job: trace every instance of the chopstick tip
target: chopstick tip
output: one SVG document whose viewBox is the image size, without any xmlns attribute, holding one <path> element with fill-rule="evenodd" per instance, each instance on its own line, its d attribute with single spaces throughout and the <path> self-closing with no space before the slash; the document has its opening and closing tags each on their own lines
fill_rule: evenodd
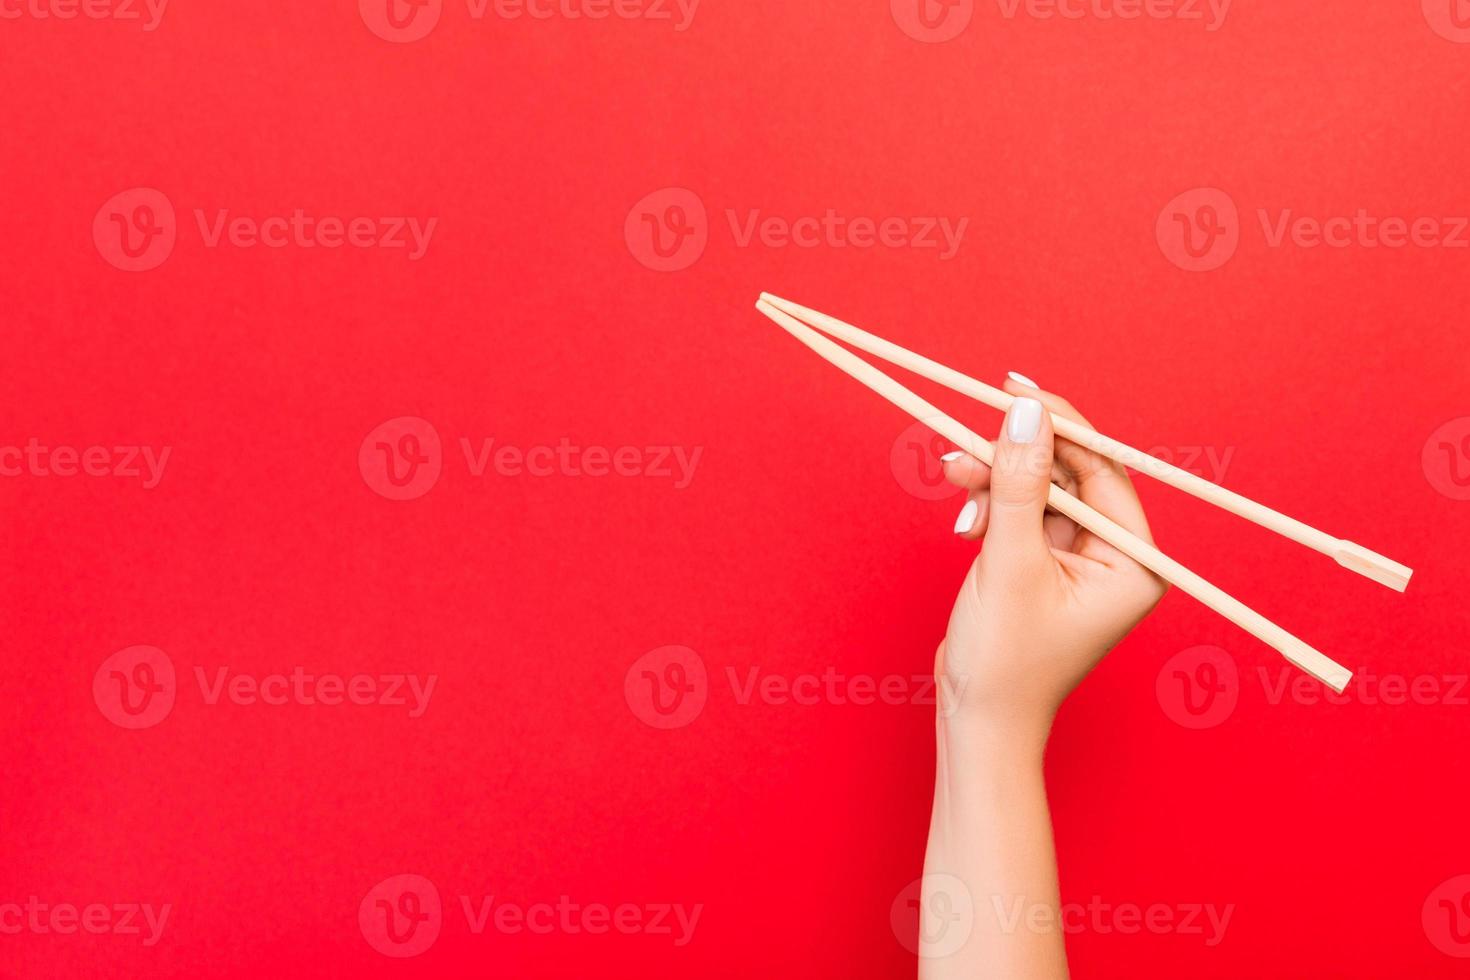
<svg viewBox="0 0 1470 980">
<path fill-rule="evenodd" d="M 1400 592 L 1404 592 L 1413 573 L 1412 569 L 1353 542 L 1339 541 L 1334 558 L 1340 565 L 1381 584 Z"/>
<path fill-rule="evenodd" d="M 1342 693 L 1353 678 L 1353 672 L 1297 638 L 1288 634 L 1281 641 L 1271 643 L 1286 659 L 1337 693 Z"/>
<path fill-rule="evenodd" d="M 1340 666 L 1322 678 L 1323 683 L 1338 694 L 1342 694 L 1352 680 L 1353 674 L 1350 670 Z"/>
</svg>

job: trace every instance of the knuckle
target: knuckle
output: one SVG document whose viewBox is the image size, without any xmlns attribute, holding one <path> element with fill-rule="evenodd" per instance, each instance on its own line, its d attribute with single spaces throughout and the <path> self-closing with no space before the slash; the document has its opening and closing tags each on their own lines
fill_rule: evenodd
<svg viewBox="0 0 1470 980">
<path fill-rule="evenodd" d="M 1096 465 L 1096 460 L 1093 454 L 1074 443 L 1064 442 L 1059 444 L 1056 450 L 1056 459 L 1069 471 L 1080 479 L 1092 471 Z"/>
<path fill-rule="evenodd" d="M 1034 484 L 1005 482 L 999 482 L 992 485 L 991 494 L 991 505 L 993 510 L 1005 510 L 1028 509 L 1034 506 L 1044 495 L 1043 491 Z"/>
</svg>

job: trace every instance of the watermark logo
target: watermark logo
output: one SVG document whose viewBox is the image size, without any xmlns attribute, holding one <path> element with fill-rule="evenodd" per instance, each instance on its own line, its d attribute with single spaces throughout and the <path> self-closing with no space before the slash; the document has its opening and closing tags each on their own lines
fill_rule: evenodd
<svg viewBox="0 0 1470 980">
<path fill-rule="evenodd" d="M 890 12 L 897 26 L 912 39 L 924 43 L 942 43 L 952 40 L 964 32 L 972 20 L 974 12 L 974 0 L 890 0 Z"/>
<path fill-rule="evenodd" d="M 1234 658 L 1225 650 L 1217 646 L 1201 645 L 1182 650 L 1169 659 L 1160 670 L 1156 680 L 1156 696 L 1164 714 L 1176 723 L 1188 729 L 1201 730 L 1219 726 L 1232 715 L 1238 703 L 1241 687 L 1238 668 Z"/>
<path fill-rule="evenodd" d="M 1232 198 L 1222 190 L 1210 187 L 1200 187 L 1183 192 L 1168 202 L 1159 213 L 1156 224 L 1156 238 L 1163 255 L 1178 267 L 1193 272 L 1209 271 L 1221 267 L 1234 255 L 1239 243 L 1240 225 L 1237 208 Z"/>
<path fill-rule="evenodd" d="M 140 22 L 143 32 L 153 32 L 158 28 L 166 10 L 169 0 L 0 0 L 0 20 L 17 20 L 27 18 L 38 20 L 73 20 L 81 16 L 91 20 L 109 20 L 121 22 Z"/>
<path fill-rule="evenodd" d="M 168 197 L 156 189 L 145 187 L 135 187 L 120 192 L 105 202 L 95 215 L 92 230 L 94 244 L 104 259 L 116 268 L 131 272 L 148 271 L 161 265 L 172 253 L 177 239 L 177 225 L 174 209 Z"/>
<path fill-rule="evenodd" d="M 1396 250 L 1405 248 L 1440 249 L 1470 249 L 1470 215 L 1379 215 L 1359 206 L 1351 212 L 1319 216 L 1299 214 L 1292 208 L 1258 208 L 1254 211 L 1264 247 L 1273 251 L 1290 247 L 1303 250 L 1330 249 Z M 1160 211 L 1155 230 L 1161 250 L 1170 261 L 1187 271 L 1202 272 L 1219 268 L 1235 254 L 1243 233 L 1239 212 L 1232 198 L 1216 188 L 1197 188 L 1179 195 Z"/>
<path fill-rule="evenodd" d="M 1057 18 L 1076 21 L 1089 18 L 1103 21 L 1148 19 L 1157 21 L 1168 20 L 1203 23 L 1207 33 L 1213 33 L 1222 27 L 1233 0 L 996 0 L 1002 15 L 1006 20 L 1013 20 L 1021 13 L 1034 20 L 1051 20 Z"/>
<path fill-rule="evenodd" d="M 991 901 L 1000 930 L 1007 934 L 1015 934 L 1023 930 L 1037 934 L 1092 932 L 1099 935 L 1169 934 L 1201 938 L 1207 948 L 1217 947 L 1223 941 L 1236 908 L 1233 903 L 1221 906 L 1210 903 L 1151 904 L 1144 906 L 1128 902 L 1115 904 L 1095 894 L 1085 903 L 1071 902 L 1056 906 L 1049 902 L 1028 902 L 1018 895 L 1007 901 L 993 894 Z"/>
<path fill-rule="evenodd" d="M 1289 701 L 1297 705 L 1314 706 L 1319 704 L 1342 705 L 1355 704 L 1374 707 L 1427 706 L 1470 707 L 1470 674 L 1426 674 L 1408 675 L 1397 673 L 1378 674 L 1368 667 L 1354 669 L 1352 679 L 1342 692 L 1334 692 L 1295 668 L 1282 666 L 1273 671 L 1265 667 L 1256 667 L 1256 675 L 1268 703 L 1273 706 Z"/>
<path fill-rule="evenodd" d="M 242 707 L 261 705 L 276 707 L 291 705 L 337 707 L 345 705 L 405 708 L 408 718 L 417 719 L 425 714 L 439 679 L 437 674 L 420 675 L 400 673 L 370 674 L 311 673 L 298 664 L 290 672 L 259 675 L 234 671 L 227 666 L 215 668 L 212 678 L 203 666 L 194 666 L 194 676 L 204 704 L 211 707 L 227 702 Z"/>
<path fill-rule="evenodd" d="M 496 895 L 457 894 L 457 905 L 470 935 L 479 937 L 490 931 L 504 935 L 606 935 L 611 933 L 669 938 L 676 948 L 690 944 L 704 909 L 703 904 L 582 902 L 564 894 L 551 901 L 515 902 Z M 435 885 L 422 875 L 402 874 L 385 879 L 370 890 L 359 905 L 359 927 L 368 944 L 384 955 L 397 958 L 417 957 L 431 947 L 440 935 L 448 912 Z"/>
<path fill-rule="evenodd" d="M 890 471 L 901 488 L 915 498 L 930 501 L 943 500 L 961 492 L 962 488 L 944 480 L 943 457 L 953 451 L 952 444 L 933 430 L 927 421 L 910 423 L 896 438 L 890 448 L 889 463 Z M 1193 445 L 1170 446 L 1160 445 L 1130 452 L 1127 458 L 1127 469 L 1155 476 L 1171 466 L 1221 484 L 1237 454 L 1235 446 Z M 1027 453 L 1022 462 L 1028 472 L 1046 472 L 1060 481 L 1060 470 L 1076 471 L 1087 452 L 1069 444 L 1059 444 L 1054 453 L 1041 452 Z"/>
<path fill-rule="evenodd" d="M 556 445 L 542 444 L 526 447 L 497 441 L 494 437 L 480 438 L 478 446 L 467 437 L 460 437 L 458 443 L 469 475 L 478 479 L 492 472 L 498 476 L 512 478 L 527 476 L 538 478 L 560 477 L 581 478 L 617 477 L 668 480 L 674 490 L 684 490 L 691 484 L 704 450 L 702 446 L 659 445 L 581 446 L 562 436 Z"/>
<path fill-rule="evenodd" d="M 676 491 L 685 490 L 692 484 L 705 447 L 662 444 L 630 445 L 581 445 L 564 436 L 555 443 L 520 445 L 491 436 L 474 439 L 462 435 L 455 440 L 469 478 L 632 478 L 664 481 Z M 415 417 L 402 417 L 387 421 L 370 432 L 359 448 L 359 470 L 366 484 L 377 493 L 394 500 L 412 500 L 427 493 L 439 479 L 446 461 L 438 432 L 428 421 Z"/>
<path fill-rule="evenodd" d="M 403 958 L 418 956 L 430 948 L 438 938 L 443 924 L 443 912 L 439 892 L 435 885 L 425 877 L 414 874 L 400 874 L 385 879 L 370 890 L 360 903 L 358 919 L 361 931 L 367 943 L 384 956 Z"/>
<path fill-rule="evenodd" d="M 1470 416 L 1462 416 L 1446 422 L 1433 431 L 1424 444 L 1421 455 L 1421 464 L 1427 481 L 1440 494 L 1454 500 L 1470 500 Z"/>
<path fill-rule="evenodd" d="M 734 247 L 773 249 L 890 249 L 935 250 L 939 261 L 949 261 L 959 252 L 971 219 L 967 217 L 889 215 L 885 216 L 849 215 L 830 207 L 818 214 L 784 215 L 767 214 L 758 208 L 724 208 L 723 215 Z M 703 201 L 685 188 L 664 188 L 640 200 L 626 215 L 624 230 L 627 248 L 640 263 L 657 271 L 671 272 L 689 268 L 703 253 L 713 230 Z"/>
<path fill-rule="evenodd" d="M 831 664 L 819 671 L 785 674 L 765 670 L 760 664 L 739 668 L 727 665 L 720 674 L 736 706 L 797 707 L 866 707 L 875 705 L 932 707 L 944 718 L 956 711 L 970 678 L 937 677 L 931 672 L 908 675 L 849 673 Z M 625 675 L 624 696 L 636 717 L 653 727 L 663 729 L 682 727 L 698 716 L 715 690 L 702 659 L 688 647 L 672 646 L 656 649 L 636 660 Z"/>
<path fill-rule="evenodd" d="M 211 250 L 225 245 L 240 249 L 265 248 L 336 249 L 346 246 L 361 249 L 405 249 L 407 261 L 419 261 L 426 254 L 439 221 L 438 217 L 396 216 L 341 216 L 308 214 L 304 208 L 295 208 L 288 214 L 275 214 L 259 218 L 247 215 L 232 215 L 229 208 L 215 208 L 212 215 L 200 207 L 191 210 L 203 245 Z"/>
<path fill-rule="evenodd" d="M 408 261 L 419 261 L 426 254 L 438 225 L 438 217 L 396 216 L 344 216 L 309 214 L 304 207 L 262 217 L 235 214 L 228 208 L 195 208 L 191 211 L 201 244 L 206 248 L 335 249 L 342 248 L 404 250 Z M 111 264 L 124 271 L 141 272 L 159 267 L 170 255 L 178 242 L 180 227 L 172 203 L 162 192 L 141 186 L 124 191 L 109 199 L 95 215 L 91 234 L 99 253 Z"/>
<path fill-rule="evenodd" d="M 0 478 L 68 478 L 81 476 L 139 480 L 143 490 L 154 490 L 160 483 L 172 452 L 172 447 L 128 445 L 109 446 L 97 445 L 82 447 L 66 445 L 46 445 L 33 435 L 23 445 L 0 445 Z"/>
<path fill-rule="evenodd" d="M 956 876 L 942 873 L 925 874 L 909 884 L 893 899 L 890 908 L 890 926 L 898 942 L 911 953 L 926 959 L 947 957 L 959 951 L 969 939 L 975 923 L 975 909 L 971 893 L 963 881 Z"/>
<path fill-rule="evenodd" d="M 1135 458 L 1126 465 L 1130 471 L 1153 475 L 1166 471 L 1161 462 L 1217 483 L 1222 483 L 1235 456 L 1237 447 L 1232 446 L 1196 445 L 1168 446 L 1159 445 L 1142 450 L 1148 458 Z M 1060 448 L 1059 455 L 1065 464 L 1068 448 Z"/>
<path fill-rule="evenodd" d="M 438 23 L 442 12 L 443 0 L 359 0 L 359 12 L 364 22 L 371 32 L 388 42 L 407 43 L 419 40 L 428 35 Z"/>
<path fill-rule="evenodd" d="M 637 659 L 626 672 L 624 684 L 624 697 L 630 709 L 637 718 L 653 728 L 668 730 L 687 726 L 701 714 L 708 699 L 709 687 L 706 669 L 702 659 L 694 650 L 684 646 L 672 645 L 652 650 Z"/>
<path fill-rule="evenodd" d="M 1470 958 L 1470 874 L 1453 877 L 1440 884 L 1427 897 L 1421 910 L 1421 922 L 1426 936 L 1434 947 L 1447 956 L 1458 958 Z"/>
<path fill-rule="evenodd" d="M 538 21 L 559 20 L 604 20 L 612 17 L 627 21 L 669 22 L 677 34 L 689 30 L 701 0 L 465 0 L 469 16 L 473 21 L 481 21 L 491 12 L 499 19 L 511 21 L 527 18 Z"/>
<path fill-rule="evenodd" d="M 500 21 L 602 21 L 610 18 L 670 23 L 677 34 L 687 31 L 692 25 L 700 0 L 464 0 L 465 14 L 470 22 L 477 23 L 491 17 Z M 444 0 L 359 0 L 359 13 L 371 32 L 384 40 L 395 43 L 410 43 L 426 37 L 439 24 Z"/>
<path fill-rule="evenodd" d="M 703 202 L 693 191 L 678 187 L 667 187 L 647 195 L 631 208 L 625 220 L 624 235 L 629 252 L 644 266 L 659 272 L 681 271 L 694 264 L 702 255 L 707 244 L 709 231 L 708 218 Z"/>
<path fill-rule="evenodd" d="M 81 906 L 69 902 L 49 903 L 32 894 L 24 904 L 17 902 L 0 903 L 0 935 L 17 935 L 23 933 L 38 935 L 72 935 L 84 932 L 88 934 L 139 937 L 142 947 L 154 947 L 160 940 L 174 906 L 170 902 L 156 906 L 152 903 L 121 902 L 112 904 L 92 903 Z"/>
<path fill-rule="evenodd" d="M 1399 249 L 1406 247 L 1459 249 L 1470 248 L 1470 218 L 1463 216 L 1420 216 L 1412 219 L 1400 216 L 1377 216 L 1360 207 L 1351 215 L 1337 215 L 1324 218 L 1296 214 L 1292 208 L 1279 209 L 1274 214 L 1266 208 L 1257 208 L 1257 216 L 1265 244 L 1272 249 L 1280 249 L 1288 245 L 1302 249 L 1328 248 Z"/>
<path fill-rule="evenodd" d="M 1355 705 L 1375 708 L 1418 707 L 1464 708 L 1470 705 L 1470 673 L 1380 673 L 1365 665 L 1354 669 L 1351 680 L 1340 693 L 1333 691 L 1297 668 L 1283 664 L 1275 667 L 1259 666 L 1242 676 L 1232 655 L 1216 646 L 1196 646 L 1180 652 L 1163 665 L 1156 679 L 1157 698 L 1166 716 L 1183 727 L 1194 729 L 1213 728 L 1225 722 L 1233 713 L 1248 682 L 1253 693 L 1258 687 L 1267 705 L 1274 707 L 1287 703 L 1304 707 Z"/>
<path fill-rule="evenodd" d="M 94 675 L 92 688 L 94 700 L 104 717 L 119 727 L 135 730 L 152 727 L 163 721 L 170 713 L 176 700 L 177 686 L 174 665 L 168 655 L 156 647 L 141 645 L 122 649 L 104 660 Z"/>
<path fill-rule="evenodd" d="M 622 935 L 644 935 L 670 938 L 674 947 L 684 947 L 690 943 L 704 908 L 701 902 L 688 907 L 682 903 L 628 903 L 580 902 L 567 895 L 558 896 L 556 902 L 541 901 L 524 904 L 505 900 L 493 895 L 479 896 L 459 895 L 460 905 L 470 933 L 479 937 L 488 928 L 505 935 L 533 934 L 604 935 L 615 932 Z"/>
<path fill-rule="evenodd" d="M 801 248 L 858 249 L 863 250 L 879 247 L 890 249 L 936 250 L 938 261 L 948 261 L 958 253 L 969 225 L 969 217 L 925 216 L 890 216 L 878 217 L 843 214 L 833 208 L 827 208 L 821 215 L 807 214 L 792 218 L 780 215 L 765 215 L 758 209 L 747 209 L 744 213 L 727 207 L 724 213 L 735 247 L 747 248 L 757 243 L 767 249 Z"/>
<path fill-rule="evenodd" d="M 947 499 L 961 492 L 963 488 L 950 483 L 944 477 L 941 456 L 951 449 L 950 443 L 921 421 L 912 423 L 900 433 L 891 446 L 889 461 L 890 470 L 899 486 L 910 495 L 920 500 L 935 501 Z"/>
<path fill-rule="evenodd" d="M 1470 3 L 1465 0 L 1421 0 L 1423 13 L 1430 26 L 1436 34 L 1450 41 L 1458 43 L 1470 43 Z"/>
<path fill-rule="evenodd" d="M 310 671 L 298 664 L 286 672 L 255 674 L 237 671 L 227 665 L 209 669 L 195 664 L 192 674 L 204 707 L 215 707 L 226 704 L 242 707 L 328 706 L 364 706 L 403 709 L 409 719 L 420 719 L 427 711 L 439 680 L 438 674 L 420 675 L 416 673 L 349 674 Z M 153 646 L 136 646 L 115 653 L 99 667 L 93 678 L 93 697 L 103 715 L 121 727 L 132 729 L 151 727 L 162 721 L 172 710 L 181 691 L 174 664 L 164 652 Z"/>
<path fill-rule="evenodd" d="M 736 703 L 744 707 L 755 703 L 770 706 L 792 705 L 806 707 L 821 705 L 864 707 L 877 704 L 892 706 L 912 705 L 934 707 L 941 716 L 950 717 L 957 708 L 968 682 L 968 676 L 936 678 L 933 673 L 872 675 L 864 673 L 849 674 L 829 665 L 820 673 L 801 673 L 794 676 L 765 672 L 757 665 L 741 671 L 728 665 L 723 672 Z"/>
<path fill-rule="evenodd" d="M 405 416 L 388 420 L 371 431 L 364 439 L 359 449 L 358 464 L 363 480 L 370 489 L 387 499 L 401 501 L 416 499 L 429 492 L 437 482 L 442 472 L 443 456 L 439 434 L 432 424 L 419 417 Z"/>
</svg>

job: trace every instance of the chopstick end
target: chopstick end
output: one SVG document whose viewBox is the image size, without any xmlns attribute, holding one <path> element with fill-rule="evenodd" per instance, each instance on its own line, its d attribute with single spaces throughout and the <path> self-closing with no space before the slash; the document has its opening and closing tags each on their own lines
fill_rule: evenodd
<svg viewBox="0 0 1470 980">
<path fill-rule="evenodd" d="M 1290 637 L 1288 642 L 1277 647 L 1286 659 L 1337 693 L 1341 694 L 1352 680 L 1353 672 L 1304 642 L 1294 637 Z"/>
<path fill-rule="evenodd" d="M 1344 667 L 1334 666 L 1336 668 L 1320 679 L 1323 683 L 1336 693 L 1341 695 L 1353 678 L 1353 673 Z"/>
<path fill-rule="evenodd" d="M 1354 543 L 1345 540 L 1339 542 L 1334 558 L 1340 565 L 1381 584 L 1401 592 L 1405 591 L 1413 572 L 1410 568 Z"/>
</svg>

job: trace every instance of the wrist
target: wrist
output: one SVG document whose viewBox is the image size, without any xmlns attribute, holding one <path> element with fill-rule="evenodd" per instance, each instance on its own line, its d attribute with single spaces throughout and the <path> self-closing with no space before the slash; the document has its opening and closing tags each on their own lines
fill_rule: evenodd
<svg viewBox="0 0 1470 980">
<path fill-rule="evenodd" d="M 1000 711 L 967 707 L 948 713 L 940 713 L 938 723 L 941 746 L 953 757 L 970 765 L 979 764 L 1006 769 L 1041 766 L 1052 720 L 1051 712 Z"/>
</svg>

